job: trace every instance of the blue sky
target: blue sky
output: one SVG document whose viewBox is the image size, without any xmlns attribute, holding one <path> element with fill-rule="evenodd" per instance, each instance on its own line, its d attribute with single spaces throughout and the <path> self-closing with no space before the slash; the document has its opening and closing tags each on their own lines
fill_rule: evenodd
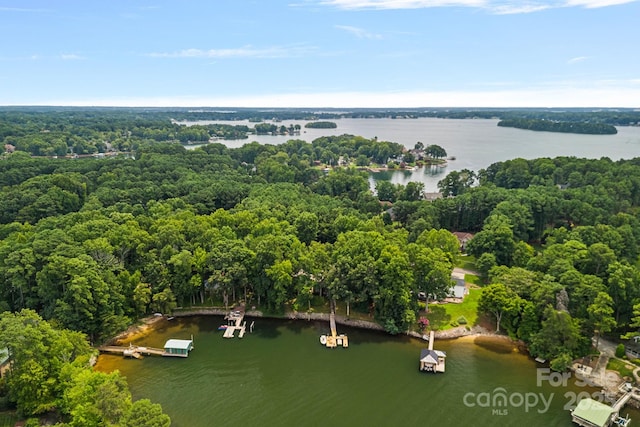
<svg viewBox="0 0 640 427">
<path fill-rule="evenodd" d="M 129 106 L 302 107 L 640 107 L 640 0 L 540 0 L 524 1 L 494 0 L 206 0 L 120 0 L 98 1 L 58 0 L 0 0 L 0 105 L 102 105 Z"/>
</svg>

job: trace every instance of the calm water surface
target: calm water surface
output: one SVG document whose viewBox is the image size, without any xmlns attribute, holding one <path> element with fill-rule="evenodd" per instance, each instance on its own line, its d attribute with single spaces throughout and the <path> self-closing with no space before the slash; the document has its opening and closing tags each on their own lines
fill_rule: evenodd
<svg viewBox="0 0 640 427">
<path fill-rule="evenodd" d="M 300 124 L 304 129 L 300 136 L 251 135 L 247 140 L 220 141 L 229 147 L 236 148 L 253 141 L 265 144 L 281 144 L 291 139 L 300 139 L 310 142 L 322 136 L 350 134 L 400 143 L 411 149 L 419 141 L 426 145 L 437 144 L 444 148 L 450 156 L 456 156 L 456 161 L 449 161 L 446 168 L 419 169 L 411 172 L 400 171 L 371 175 L 371 181 L 382 179 L 405 185 L 409 181 L 423 182 L 427 191 L 436 191 L 438 182 L 449 172 L 464 169 L 478 171 L 496 162 L 517 158 L 532 159 L 542 157 L 573 156 L 587 158 L 608 157 L 613 160 L 640 157 L 640 127 L 618 127 L 617 135 L 586 135 L 531 131 L 497 126 L 498 120 L 484 119 L 448 119 L 421 118 L 417 119 L 343 119 L 333 120 L 337 125 L 337 129 L 305 129 L 304 125 L 309 121 L 283 121 L 277 125 Z M 190 122 L 191 124 L 224 123 L 234 125 L 244 124 L 252 127 L 255 123 L 244 121 Z"/>
<path fill-rule="evenodd" d="M 217 328 L 224 320 L 218 316 L 172 320 L 163 324 L 153 334 L 136 340 L 142 345 L 161 347 L 168 338 L 188 338 L 193 335 L 195 348 L 187 359 L 154 357 L 138 360 L 106 355 L 100 356 L 96 369 L 108 372 L 118 368 L 127 378 L 135 399 L 146 397 L 160 404 L 173 420 L 173 426 L 185 427 L 212 426 L 327 426 L 331 425 L 382 426 L 452 425 L 461 426 L 571 426 L 570 415 L 565 408 L 577 393 L 593 393 L 596 389 L 577 387 L 571 379 L 564 386 L 543 381 L 538 387 L 536 372 L 537 364 L 510 345 L 497 344 L 489 339 L 478 341 L 469 338 L 447 341 L 436 341 L 436 349 L 447 351 L 446 373 L 437 375 L 418 372 L 418 358 L 426 342 L 369 331 L 339 327 L 339 332 L 349 334 L 349 349 L 327 349 L 319 344 L 319 336 L 328 330 L 328 322 L 291 321 L 256 319 L 255 331 L 241 339 L 224 339 Z M 494 397 L 502 393 L 512 401 L 503 407 L 500 402 L 485 404 L 483 398 Z M 528 397 L 532 407 L 526 409 L 521 399 Z M 551 402 L 547 409 L 541 398 Z"/>
</svg>

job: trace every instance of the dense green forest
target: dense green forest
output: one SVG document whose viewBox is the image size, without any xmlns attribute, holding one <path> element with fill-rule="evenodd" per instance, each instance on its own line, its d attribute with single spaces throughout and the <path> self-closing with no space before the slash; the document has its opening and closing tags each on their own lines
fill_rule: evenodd
<svg viewBox="0 0 640 427">
<path fill-rule="evenodd" d="M 589 134 L 600 135 L 604 134 L 608 135 L 617 133 L 615 126 L 603 123 L 578 122 L 560 121 L 544 119 L 531 119 L 514 118 L 508 119 L 500 120 L 497 125 L 503 127 L 512 127 L 522 129 L 538 131 L 558 132 L 563 133 Z"/>
<path fill-rule="evenodd" d="M 394 335 L 417 327 L 421 313 L 417 295 L 420 291 L 436 298 L 444 296 L 451 285 L 451 270 L 459 255 L 459 245 L 451 230 L 476 233 L 467 247 L 485 281 L 479 308 L 502 331 L 527 343 L 532 354 L 550 359 L 555 369 L 564 369 L 573 358 L 589 353 L 593 333 L 629 333 L 640 323 L 640 272 L 637 266 L 640 244 L 640 159 L 626 160 L 563 158 L 517 159 L 493 164 L 485 170 L 452 172 L 439 185 L 447 197 L 425 202 L 421 185 L 391 186 L 380 183 L 377 197 L 370 193 L 367 174 L 347 166 L 323 172 L 324 166 L 345 158 L 384 162 L 403 152 L 400 144 L 348 135 L 320 138 L 310 143 L 293 139 L 279 146 L 250 143 L 233 150 L 215 142 L 191 151 L 176 143 L 159 143 L 143 137 L 126 146 L 131 154 L 100 158 L 36 158 L 18 150 L 0 158 L 0 303 L 0 344 L 8 347 L 16 362 L 0 390 L 25 416 L 56 409 L 70 425 L 81 425 L 85 412 L 101 420 L 126 420 L 140 410 L 163 416 L 153 404 L 127 401 L 124 408 L 96 408 L 80 399 L 85 375 L 105 388 L 91 388 L 107 394 L 125 387 L 119 378 L 107 379 L 85 369 L 89 343 L 97 344 L 125 328 L 137 318 L 153 312 L 170 313 L 178 307 L 246 302 L 270 313 L 282 313 L 285 308 L 306 312 L 315 299 L 334 299 L 369 316 Z M 5 140 L 14 138 L 30 144 L 30 127 L 69 133 L 78 144 L 96 135 L 80 133 L 84 115 L 95 115 L 88 121 L 110 123 L 109 128 L 95 132 L 125 141 L 140 119 L 124 110 L 101 118 L 100 111 L 30 113 L 9 123 L 5 114 L 0 129 Z M 16 364 L 21 358 L 22 329 L 36 327 L 33 337 L 49 336 L 34 363 Z M 137 127 L 147 132 L 164 131 L 164 120 Z M 21 369 L 37 372 L 41 381 L 24 383 Z"/>
</svg>

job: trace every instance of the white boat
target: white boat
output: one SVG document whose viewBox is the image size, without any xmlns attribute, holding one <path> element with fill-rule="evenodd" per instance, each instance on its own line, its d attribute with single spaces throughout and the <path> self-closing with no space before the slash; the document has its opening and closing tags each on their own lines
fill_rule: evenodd
<svg viewBox="0 0 640 427">
<path fill-rule="evenodd" d="M 327 341 L 327 336 L 325 335 L 321 335 L 320 338 L 320 342 L 322 345 L 326 345 Z"/>
</svg>

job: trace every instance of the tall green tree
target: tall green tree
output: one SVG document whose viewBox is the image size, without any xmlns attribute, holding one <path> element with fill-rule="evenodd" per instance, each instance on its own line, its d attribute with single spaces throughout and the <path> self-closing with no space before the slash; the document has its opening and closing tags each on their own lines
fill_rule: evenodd
<svg viewBox="0 0 640 427">
<path fill-rule="evenodd" d="M 521 301 L 517 294 L 511 289 L 503 284 L 495 283 L 484 288 L 480 298 L 478 307 L 479 311 L 493 315 L 496 321 L 496 332 L 500 332 L 501 322 L 505 319 L 505 315 L 510 318 L 518 314 Z"/>
<path fill-rule="evenodd" d="M 593 303 L 586 309 L 589 315 L 589 319 L 593 326 L 596 334 L 596 343 L 595 348 L 598 349 L 599 341 L 601 335 L 611 331 L 616 325 L 616 321 L 614 317 L 613 300 L 606 292 L 600 292 Z"/>
<path fill-rule="evenodd" d="M 5 312 L 0 315 L 0 346 L 8 348 L 11 362 L 7 377 L 9 397 L 16 405 L 19 412 L 26 416 L 41 414 L 54 410 L 59 404 L 61 381 L 61 371 L 65 365 L 79 357 L 89 355 L 91 350 L 85 337 L 80 333 L 67 330 L 56 330 L 32 310 L 25 309 L 17 313 Z"/>
</svg>

